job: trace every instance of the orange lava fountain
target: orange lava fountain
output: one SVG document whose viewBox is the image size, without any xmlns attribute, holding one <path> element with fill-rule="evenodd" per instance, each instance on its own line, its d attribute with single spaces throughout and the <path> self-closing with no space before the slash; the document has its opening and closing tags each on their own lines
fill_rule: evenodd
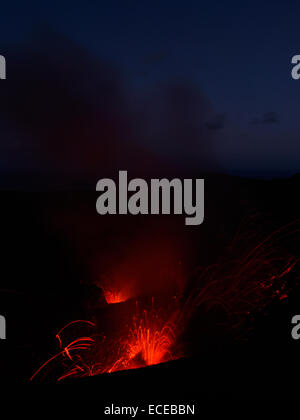
<svg viewBox="0 0 300 420">
<path fill-rule="evenodd" d="M 129 298 L 125 293 L 119 290 L 113 290 L 105 288 L 103 288 L 103 291 L 105 299 L 108 304 L 112 304 L 124 302 Z"/>
<path fill-rule="evenodd" d="M 141 318 L 135 317 L 128 341 L 128 355 L 129 361 L 131 360 L 136 361 L 139 366 L 140 362 L 144 366 L 157 364 L 174 358 L 172 351 L 172 347 L 175 342 L 176 337 L 175 330 L 175 325 L 169 321 L 165 323 L 159 318 L 158 313 L 153 310 L 149 312 L 145 310 Z"/>
<path fill-rule="evenodd" d="M 60 380 L 70 377 L 92 376 L 99 374 L 144 367 L 177 359 L 183 355 L 178 350 L 179 346 L 184 348 L 179 338 L 200 309 L 205 313 L 222 309 L 221 313 L 222 323 L 232 329 L 243 325 L 253 314 L 262 313 L 270 302 L 274 300 L 279 301 L 288 297 L 293 282 L 298 281 L 299 277 L 296 271 L 291 278 L 290 273 L 295 271 L 300 259 L 282 251 L 281 243 L 292 235 L 297 227 L 291 224 L 277 230 L 251 248 L 243 251 L 241 246 L 236 246 L 237 256 L 232 245 L 228 253 L 215 264 L 195 273 L 194 282 L 185 295 L 173 298 L 169 295 L 167 300 L 160 300 L 160 309 L 155 308 L 153 298 L 151 308 L 148 298 L 141 299 L 141 311 L 137 302 L 134 308 L 130 302 L 122 308 L 127 310 L 128 324 L 120 323 L 119 330 L 101 334 L 93 322 L 80 320 L 71 322 L 61 329 L 56 336 L 59 342 L 59 352 L 48 360 L 32 375 L 31 380 L 42 374 L 43 378 L 54 368 L 54 377 Z M 108 303 L 123 302 L 129 298 L 120 292 L 107 289 L 103 292 Z M 117 305 L 110 313 L 119 316 L 125 312 L 119 312 Z M 61 372 L 57 372 L 57 361 Z"/>
<path fill-rule="evenodd" d="M 85 323 L 88 328 L 93 327 L 97 327 L 92 322 L 79 320 L 70 322 L 55 335 L 59 342 L 60 350 L 57 354 L 50 358 L 32 375 L 31 380 L 35 379 L 49 364 L 60 360 L 59 367 L 64 369 L 63 374 L 58 377 L 57 382 L 69 377 L 76 377 L 91 376 L 123 370 L 133 369 L 157 364 L 179 358 L 179 355 L 173 353 L 172 348 L 176 341 L 175 324 L 170 321 L 164 321 L 161 312 L 153 308 L 149 311 L 143 310 L 142 314 L 137 313 L 133 318 L 131 328 L 123 333 L 123 338 L 110 338 L 96 333 L 91 336 L 86 335 L 77 339 L 72 338 L 68 344 L 63 344 L 62 333 L 69 335 L 68 331 L 72 326 Z"/>
</svg>

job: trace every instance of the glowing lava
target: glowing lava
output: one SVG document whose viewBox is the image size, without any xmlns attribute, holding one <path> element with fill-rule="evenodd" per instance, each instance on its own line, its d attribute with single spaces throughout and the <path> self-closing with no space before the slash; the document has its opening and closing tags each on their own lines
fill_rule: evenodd
<svg viewBox="0 0 300 420">
<path fill-rule="evenodd" d="M 165 361 L 173 359 L 171 348 L 175 341 L 175 327 L 170 323 L 172 322 L 163 323 L 156 312 L 152 310 L 148 313 L 145 309 L 143 316 L 140 319 L 136 317 L 134 318 L 133 327 L 130 332 L 130 336 L 128 342 L 128 350 L 129 360 L 135 360 L 138 364 L 147 365 L 152 365 L 164 362 Z"/>
<path fill-rule="evenodd" d="M 123 292 L 119 290 L 114 290 L 103 288 L 103 291 L 105 299 L 108 304 L 112 304 L 124 302 L 127 300 L 128 300 L 128 296 Z"/>
<path fill-rule="evenodd" d="M 60 361 L 59 365 L 54 365 L 55 368 L 63 369 L 62 374 L 58 375 L 57 382 L 69 377 L 74 377 L 93 376 L 99 374 L 138 368 L 156 364 L 179 358 L 179 356 L 172 353 L 172 348 L 176 340 L 175 328 L 174 324 L 169 321 L 165 322 L 160 312 L 152 308 L 150 311 L 144 310 L 141 315 L 137 312 L 133 319 L 131 327 L 123 332 L 123 338 L 113 337 L 106 337 L 97 333 L 90 336 L 85 335 L 79 338 L 71 338 L 70 327 L 82 324 L 89 328 L 96 326 L 92 322 L 80 320 L 69 323 L 57 333 L 56 337 L 59 342 L 60 350 L 57 354 L 50 358 L 32 375 L 31 381 L 39 374 L 51 363 Z M 67 334 L 69 343 L 63 344 L 62 333 Z M 44 372 L 44 376 L 48 372 Z"/>
<path fill-rule="evenodd" d="M 141 298 L 140 304 L 130 301 L 125 305 L 107 308 L 109 313 L 116 318 L 117 329 L 113 330 L 107 329 L 105 333 L 98 330 L 93 322 L 81 320 L 70 322 L 56 334 L 59 344 L 59 352 L 42 365 L 31 378 L 44 377 L 54 371 L 54 376 L 58 381 L 70 377 L 81 377 L 149 366 L 177 359 L 188 352 L 185 347 L 185 343 L 180 341 L 182 334 L 193 319 L 199 320 L 199 312 L 207 313 L 212 311 L 214 317 L 220 313 L 223 328 L 234 328 L 241 327 L 249 317 L 265 310 L 268 304 L 274 300 L 287 299 L 292 285 L 291 280 L 300 278 L 295 272 L 291 278 L 290 274 L 299 263 L 299 259 L 283 251 L 281 244 L 285 236 L 290 237 L 290 225 L 272 233 L 253 248 L 247 247 L 244 251 L 240 245 L 236 247 L 236 256 L 233 247 L 218 262 L 195 274 L 194 283 L 188 292 L 175 298 L 170 294 L 155 307 L 153 297 L 150 306 L 149 296 Z M 103 289 L 107 303 L 123 302 L 133 297 L 128 287 L 127 294 L 121 293 L 121 289 Z M 126 322 L 122 319 L 125 313 Z"/>
</svg>

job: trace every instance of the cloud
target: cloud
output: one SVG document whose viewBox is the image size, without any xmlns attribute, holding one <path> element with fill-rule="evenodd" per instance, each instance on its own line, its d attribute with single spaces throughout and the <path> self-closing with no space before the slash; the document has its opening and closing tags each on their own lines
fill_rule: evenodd
<svg viewBox="0 0 300 420">
<path fill-rule="evenodd" d="M 163 83 L 148 92 L 143 91 L 139 100 L 133 101 L 136 95 L 130 93 L 123 75 L 110 63 L 92 54 L 65 36 L 46 30 L 11 48 L 9 56 L 11 77 L 1 87 L 0 120 L 1 128 L 5 127 L 5 138 L 1 137 L 0 154 L 0 167 L 19 168 L 30 173 L 44 174 L 35 178 L 33 182 L 48 182 L 52 186 L 57 184 L 93 186 L 102 173 L 111 178 L 122 167 L 135 175 L 146 176 L 155 173 L 176 173 L 193 168 L 209 170 L 217 165 L 212 145 L 213 141 L 212 131 L 207 130 L 205 124 L 215 113 L 207 97 L 192 82 L 179 81 Z"/>
<path fill-rule="evenodd" d="M 252 121 L 251 119 L 251 124 L 276 124 L 280 122 L 278 114 L 275 112 L 265 112 L 262 117 L 256 118 L 255 117 Z"/>
<path fill-rule="evenodd" d="M 155 150 L 159 155 L 164 157 L 168 162 L 172 162 L 179 169 L 191 171 L 196 168 L 199 174 L 199 170 L 206 171 L 213 171 L 217 167 L 219 171 L 219 161 L 214 149 L 215 141 L 212 130 L 207 129 L 206 122 L 211 120 L 216 114 L 210 101 L 206 94 L 191 80 L 172 80 L 155 87 L 149 94 L 144 95 L 139 106 L 140 112 L 138 120 L 139 128 L 139 138 L 142 139 L 143 144 L 147 144 L 151 150 Z"/>
</svg>

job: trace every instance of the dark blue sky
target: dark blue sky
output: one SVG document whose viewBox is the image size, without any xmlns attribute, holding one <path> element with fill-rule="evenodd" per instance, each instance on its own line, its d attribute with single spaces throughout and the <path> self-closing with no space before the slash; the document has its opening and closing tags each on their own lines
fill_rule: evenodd
<svg viewBox="0 0 300 420">
<path fill-rule="evenodd" d="M 0 45 L 21 43 L 37 27 L 44 25 L 67 36 L 97 56 L 107 60 L 120 70 L 130 91 L 136 91 L 139 96 L 161 84 L 178 79 L 193 81 L 210 101 L 216 115 L 210 126 L 214 132 L 216 151 L 225 170 L 235 173 L 271 176 L 282 174 L 287 175 L 299 171 L 300 153 L 300 121 L 299 117 L 300 93 L 300 81 L 294 81 L 291 77 L 291 56 L 300 53 L 299 2 L 275 1 L 270 2 L 194 1 L 55 1 L 47 2 L 6 2 L 1 5 L 0 32 Z"/>
</svg>

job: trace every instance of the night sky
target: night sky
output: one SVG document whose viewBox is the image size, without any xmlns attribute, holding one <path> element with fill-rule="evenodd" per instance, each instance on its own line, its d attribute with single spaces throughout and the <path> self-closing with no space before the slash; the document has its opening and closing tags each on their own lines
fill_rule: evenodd
<svg viewBox="0 0 300 420">
<path fill-rule="evenodd" d="M 105 1 L 61 1 L 53 0 L 49 2 L 4 2 L 1 6 L 0 29 L 0 54 L 14 54 L 15 46 L 34 44 L 40 31 L 48 30 L 70 40 L 80 48 L 110 65 L 121 77 L 123 89 L 138 118 L 140 109 L 156 108 L 164 115 L 164 104 L 159 97 L 163 87 L 173 83 L 180 83 L 195 87 L 205 104 L 201 107 L 199 120 L 205 128 L 199 135 L 208 137 L 220 170 L 232 174 L 261 177 L 289 176 L 299 171 L 300 143 L 299 139 L 300 127 L 299 111 L 300 97 L 300 82 L 291 78 L 291 59 L 294 54 L 300 54 L 299 27 L 300 3 L 290 1 L 240 2 L 226 1 Z M 8 129 L 1 114 L 2 125 L 0 166 L 3 170 L 35 167 L 34 163 L 23 150 L 29 150 L 21 143 L 24 136 L 19 130 Z M 172 151 L 172 134 L 175 130 L 168 130 L 164 146 L 158 129 L 153 131 L 151 137 L 135 135 L 143 148 L 145 144 L 158 155 L 174 154 L 177 161 L 182 157 L 189 160 L 189 154 L 182 154 L 183 146 Z M 8 81 L 0 81 L 0 90 L 12 77 L 8 61 L 7 75 Z M 19 138 L 14 147 L 10 146 L 12 133 Z M 194 155 L 198 145 L 194 142 L 190 154 Z M 1 103 L 1 113 L 5 112 L 5 103 Z M 154 116 L 147 119 L 150 126 L 153 118 L 158 119 Z M 48 54 L 55 54 L 54 46 Z M 200 154 L 202 141 L 198 141 Z M 45 55 L 49 45 L 45 44 Z"/>
</svg>

